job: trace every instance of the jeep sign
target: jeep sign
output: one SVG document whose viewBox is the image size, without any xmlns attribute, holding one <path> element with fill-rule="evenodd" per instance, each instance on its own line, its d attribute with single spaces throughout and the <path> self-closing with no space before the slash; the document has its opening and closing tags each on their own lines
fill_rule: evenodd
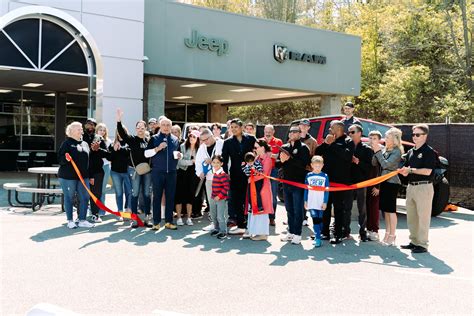
<svg viewBox="0 0 474 316">
<path fill-rule="evenodd" d="M 212 52 L 217 52 L 217 55 L 220 56 L 228 52 L 229 46 L 228 41 L 222 39 L 214 38 L 208 38 L 205 36 L 198 34 L 197 30 L 192 30 L 191 37 L 189 38 L 185 38 L 184 41 L 185 45 L 190 48 L 198 48 L 201 50 L 207 49 Z"/>
<path fill-rule="evenodd" d="M 295 51 L 290 51 L 287 47 L 283 45 L 278 45 L 276 43 L 273 47 L 273 51 L 274 59 L 280 63 L 282 63 L 286 60 L 292 60 L 305 62 L 319 64 L 326 64 L 326 57 L 324 56 L 313 54 L 306 53 L 302 53 Z"/>
</svg>

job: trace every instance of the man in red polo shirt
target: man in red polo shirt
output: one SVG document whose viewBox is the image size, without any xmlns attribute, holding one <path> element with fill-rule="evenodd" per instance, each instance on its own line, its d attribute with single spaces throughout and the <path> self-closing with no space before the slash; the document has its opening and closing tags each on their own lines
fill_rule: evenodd
<svg viewBox="0 0 474 316">
<path fill-rule="evenodd" d="M 274 137 L 275 130 L 273 125 L 266 125 L 264 129 L 264 137 L 260 138 L 265 141 L 266 141 L 271 148 L 272 152 L 272 170 L 270 176 L 274 177 L 278 177 L 278 168 L 275 168 L 275 161 L 278 156 L 279 152 L 279 147 L 283 146 L 282 140 Z M 270 225 L 275 227 L 275 218 L 277 203 L 278 185 L 278 181 L 271 180 L 271 187 L 272 191 L 273 205 L 274 213 L 270 215 Z"/>
</svg>

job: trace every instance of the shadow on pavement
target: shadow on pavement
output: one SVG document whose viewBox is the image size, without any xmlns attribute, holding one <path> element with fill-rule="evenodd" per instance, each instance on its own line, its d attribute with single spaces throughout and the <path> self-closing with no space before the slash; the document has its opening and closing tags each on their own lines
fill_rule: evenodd
<svg viewBox="0 0 474 316">
<path fill-rule="evenodd" d="M 352 239 L 344 240 L 340 245 L 331 245 L 327 240 L 321 248 L 304 249 L 302 245 L 294 245 L 290 243 L 280 242 L 273 226 L 270 231 L 270 241 L 258 241 L 244 240 L 240 237 L 234 236 L 221 240 L 211 236 L 207 233 L 202 231 L 203 227 L 210 223 L 205 219 L 195 220 L 193 226 L 180 226 L 178 230 L 173 231 L 162 228 L 158 231 L 144 228 L 130 229 L 127 222 L 122 223 L 109 216 L 104 222 L 91 229 L 78 228 L 73 230 L 67 229 L 65 224 L 57 227 L 40 232 L 32 236 L 31 240 L 38 242 L 43 242 L 54 239 L 65 238 L 81 234 L 98 234 L 109 233 L 109 235 L 89 242 L 80 247 L 81 249 L 102 243 L 115 243 L 126 241 L 138 246 L 143 246 L 153 243 L 163 243 L 169 240 L 181 240 L 185 242 L 184 248 L 198 248 L 202 251 L 213 251 L 219 254 L 233 252 L 238 255 L 257 254 L 266 256 L 270 255 L 274 258 L 270 266 L 284 266 L 289 263 L 303 260 L 324 261 L 333 265 L 355 263 L 362 263 L 414 269 L 425 268 L 436 274 L 445 275 L 452 273 L 453 269 L 443 261 L 428 253 L 422 254 L 412 254 L 407 250 L 402 250 L 397 247 L 387 247 L 378 242 L 360 242 Z M 446 227 L 456 224 L 450 219 L 440 217 L 432 219 L 432 227 Z M 406 229 L 406 218 L 405 214 L 399 214 L 398 229 Z M 306 245 L 311 242 L 309 239 L 310 229 L 305 227 L 303 234 L 303 243 Z M 357 223 L 353 221 L 352 231 L 357 232 Z M 269 250 L 270 246 L 282 246 L 277 250 Z M 398 244 L 406 241 L 397 240 Z"/>
</svg>

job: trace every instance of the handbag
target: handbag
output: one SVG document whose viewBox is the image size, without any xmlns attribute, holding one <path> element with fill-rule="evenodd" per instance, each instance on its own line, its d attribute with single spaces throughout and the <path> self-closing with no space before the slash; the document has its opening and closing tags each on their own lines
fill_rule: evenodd
<svg viewBox="0 0 474 316">
<path fill-rule="evenodd" d="M 130 154 L 131 161 L 136 173 L 139 175 L 143 175 L 149 173 L 151 170 L 150 164 L 146 162 L 141 163 L 135 166 L 132 156 L 131 151 Z"/>
</svg>

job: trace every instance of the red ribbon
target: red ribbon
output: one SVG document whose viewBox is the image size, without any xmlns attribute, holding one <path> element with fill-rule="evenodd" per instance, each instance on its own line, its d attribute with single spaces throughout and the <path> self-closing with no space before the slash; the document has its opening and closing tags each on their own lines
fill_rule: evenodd
<svg viewBox="0 0 474 316">
<path fill-rule="evenodd" d="M 304 184 L 277 178 L 272 177 L 264 174 L 258 174 L 264 177 L 290 185 L 304 189 L 316 191 L 327 191 L 331 192 L 340 191 L 353 190 L 371 186 L 373 186 L 385 181 L 390 178 L 398 174 L 400 171 L 399 169 L 389 173 L 385 175 L 370 179 L 365 181 L 350 185 L 346 185 L 337 183 L 331 183 L 331 186 L 329 187 L 312 186 Z M 251 186 L 253 181 L 253 177 L 251 177 Z M 256 198 L 256 193 L 254 198 L 252 193 L 252 199 Z"/>
<path fill-rule="evenodd" d="M 145 225 L 144 224 L 139 217 L 135 214 L 126 212 L 122 212 L 114 211 L 110 209 L 101 202 L 89 189 L 85 183 L 85 182 L 77 166 L 71 156 L 67 153 L 65 155 L 67 161 L 71 162 L 72 165 L 82 184 L 87 191 L 90 196 L 95 204 L 101 209 L 107 212 L 122 218 L 127 219 L 131 219 L 137 221 L 138 225 L 139 226 L 143 227 Z"/>
</svg>

